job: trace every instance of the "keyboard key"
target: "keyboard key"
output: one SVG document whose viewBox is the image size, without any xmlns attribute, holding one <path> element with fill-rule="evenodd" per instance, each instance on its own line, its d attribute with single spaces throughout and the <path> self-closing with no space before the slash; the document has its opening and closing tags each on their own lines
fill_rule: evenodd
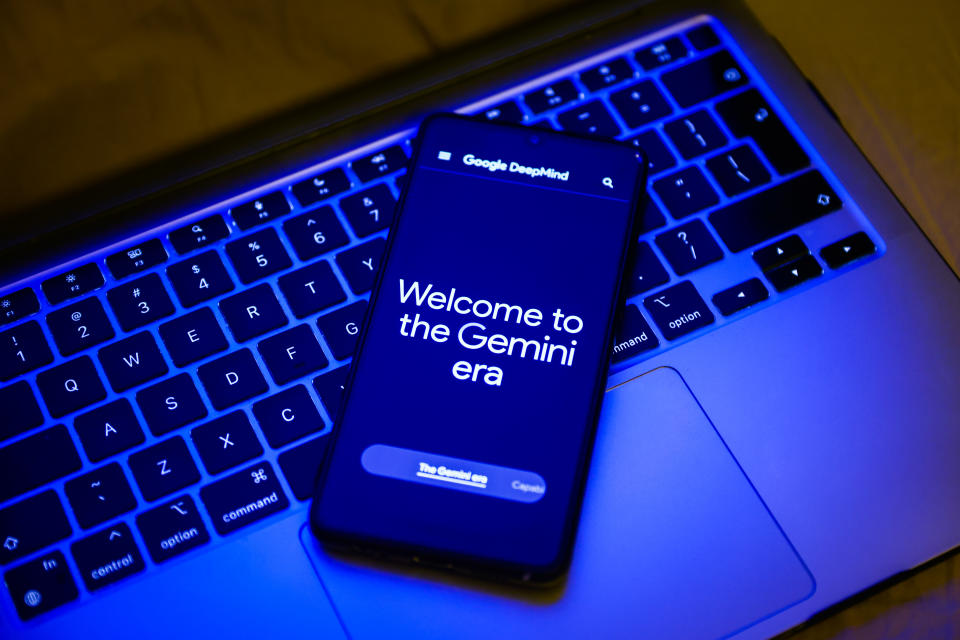
<svg viewBox="0 0 960 640">
<path fill-rule="evenodd" d="M 799 236 L 793 235 L 781 239 L 774 243 L 752 252 L 754 260 L 764 272 L 808 254 L 809 250 Z"/>
<path fill-rule="evenodd" d="M 54 359 L 38 321 L 33 320 L 0 333 L 0 379 L 5 381 L 50 363 Z"/>
<path fill-rule="evenodd" d="M 676 159 L 663 141 L 659 133 L 654 129 L 650 129 L 634 137 L 629 139 L 630 143 L 644 151 L 648 161 L 648 175 L 652 175 L 663 171 L 676 165 Z"/>
<path fill-rule="evenodd" d="M 661 80 L 673 97 L 683 108 L 687 108 L 745 84 L 748 80 L 746 73 L 727 51 L 723 50 L 698 59 L 682 67 L 666 72 L 661 76 Z"/>
<path fill-rule="evenodd" d="M 83 529 L 87 529 L 134 509 L 137 503 L 119 463 L 114 462 L 65 483 L 64 490 L 78 523 Z"/>
<path fill-rule="evenodd" d="M 686 32 L 687 38 L 693 46 L 695 48 L 700 51 L 717 46 L 720 42 L 719 38 L 711 26 L 707 24 L 703 24 Z"/>
<path fill-rule="evenodd" d="M 635 57 L 638 63 L 642 66 L 645 71 L 649 71 L 658 67 L 674 62 L 687 56 L 687 49 L 679 37 L 673 36 L 637 51 Z"/>
<path fill-rule="evenodd" d="M 359 301 L 322 316 L 317 321 L 317 325 L 324 337 L 328 346 L 336 359 L 342 360 L 351 356 L 355 350 L 359 332 L 362 325 L 368 302 L 364 301 Z"/>
<path fill-rule="evenodd" d="M 221 410 L 267 391 L 268 386 L 258 366 L 249 349 L 240 349 L 202 366 L 196 371 L 211 402 L 216 409 Z"/>
<path fill-rule="evenodd" d="M 784 291 L 822 274 L 822 268 L 813 256 L 807 255 L 795 261 L 768 272 L 764 274 L 779 293 Z"/>
<path fill-rule="evenodd" d="M 292 208 L 282 192 L 277 191 L 260 196 L 254 200 L 235 207 L 230 210 L 230 214 L 240 230 L 245 230 L 282 216 L 290 212 Z"/>
<path fill-rule="evenodd" d="M 22 439 L 0 449 L 0 467 L 3 471 L 4 480 L 0 485 L 0 503 L 81 469 L 81 462 L 66 428 L 60 424 Z"/>
<path fill-rule="evenodd" d="M 184 254 L 211 244 L 229 236 L 230 230 L 220 214 L 216 214 L 182 227 L 169 233 L 168 238 L 175 250 L 180 254 Z"/>
<path fill-rule="evenodd" d="M 128 276 L 145 270 L 162 263 L 167 260 L 168 254 L 161 241 L 155 238 L 108 256 L 105 261 L 107 266 L 115 279 L 119 280 Z"/>
<path fill-rule="evenodd" d="M 147 551 L 155 563 L 161 563 L 192 549 L 199 547 L 209 542 L 210 536 L 191 497 L 185 494 L 146 512 L 139 514 L 136 518 L 136 522 Z"/>
<path fill-rule="evenodd" d="M 193 258 L 167 267 L 167 275 L 183 307 L 189 307 L 232 290 L 234 285 L 221 260 L 215 252 L 209 251 Z"/>
<path fill-rule="evenodd" d="M 30 554 L 70 535 L 72 530 L 57 494 L 52 490 L 47 490 L 41 493 L 0 510 L 0 538 L 3 542 L 0 546 L 0 564 L 6 565 L 13 561 Z"/>
<path fill-rule="evenodd" d="M 226 244 L 226 251 L 241 282 L 246 284 L 291 266 L 292 262 L 283 246 L 275 229 L 267 228 Z"/>
<path fill-rule="evenodd" d="M 38 374 L 36 383 L 52 417 L 60 417 L 104 399 L 106 392 L 90 357 L 83 356 Z"/>
<path fill-rule="evenodd" d="M 570 79 L 563 79 L 552 84 L 524 94 L 523 99 L 525 103 L 535 115 L 572 101 L 579 97 L 579 93 Z"/>
<path fill-rule="evenodd" d="M 714 322 L 714 316 L 702 299 L 694 287 L 689 281 L 685 281 L 657 293 L 644 299 L 643 304 L 666 339 L 673 340 Z"/>
<path fill-rule="evenodd" d="M 524 119 L 524 114 L 518 105 L 513 101 L 507 101 L 487 109 L 476 117 L 489 121 L 493 121 L 515 123 L 522 123 Z"/>
<path fill-rule="evenodd" d="M 300 259 L 306 261 L 333 249 L 346 245 L 350 240 L 336 216 L 332 207 L 326 205 L 315 210 L 290 219 L 283 223 L 283 229 L 290 243 Z"/>
<path fill-rule="evenodd" d="M 634 76 L 634 70 L 625 58 L 615 58 L 602 64 L 580 73 L 579 79 L 586 87 L 591 92 L 605 88 L 621 82 Z"/>
<path fill-rule="evenodd" d="M 241 342 L 287 324 L 287 318 L 272 289 L 268 284 L 262 284 L 230 297 L 223 299 L 219 302 L 219 307 L 236 341 Z"/>
<path fill-rule="evenodd" d="M 643 80 L 624 89 L 611 94 L 610 99 L 616 110 L 630 128 L 638 128 L 670 114 L 673 110 L 651 80 Z"/>
<path fill-rule="evenodd" d="M 353 161 L 350 166 L 361 181 L 367 182 L 405 167 L 407 163 L 407 157 L 401 146 L 394 145 L 378 152 Z"/>
<path fill-rule="evenodd" d="M 821 256 L 831 269 L 837 269 L 866 256 L 873 254 L 876 250 L 876 246 L 865 232 L 858 232 L 846 238 L 823 248 L 820 253 Z M 0 406 L 4 406 L 1 401 Z"/>
<path fill-rule="evenodd" d="M 99 300 L 92 297 L 47 314 L 47 324 L 61 355 L 68 356 L 94 345 L 99 344 L 114 337 L 115 332 Z"/>
<path fill-rule="evenodd" d="M 635 249 L 631 260 L 630 277 L 628 285 L 628 295 L 634 295 L 639 294 L 664 284 L 669 280 L 669 276 L 649 245 L 645 242 L 641 242 Z"/>
<path fill-rule="evenodd" d="M 262 454 L 263 449 L 254 432 L 245 413 L 241 411 L 235 411 L 194 429 L 191 432 L 191 439 L 208 473 L 215 474 L 238 465 Z"/>
<path fill-rule="evenodd" d="M 39 302 L 35 293 L 31 288 L 24 288 L 6 294 L 0 297 L 0 325 L 10 323 L 35 313 L 39 310 Z"/>
<path fill-rule="evenodd" d="M 751 89 L 716 104 L 716 109 L 733 134 L 739 138 L 748 137 L 752 138 L 777 172 L 783 175 L 805 168 L 809 165 L 809 158 L 770 106 L 756 89 Z"/>
<path fill-rule="evenodd" d="M 337 254 L 335 259 L 337 264 L 354 293 L 359 295 L 368 291 L 372 288 L 382 259 L 386 241 L 382 238 L 377 238 Z"/>
<path fill-rule="evenodd" d="M 600 100 L 594 100 L 585 104 L 577 106 L 558 114 L 557 120 L 563 130 L 575 133 L 594 135 L 605 137 L 615 137 L 621 134 L 620 126 L 614 120 L 607 109 Z"/>
<path fill-rule="evenodd" d="M 175 365 L 181 367 L 226 349 L 228 344 L 220 325 L 210 308 L 204 307 L 159 326 L 159 333 Z"/>
<path fill-rule="evenodd" d="M 729 316 L 748 307 L 768 299 L 768 293 L 766 288 L 758 278 L 752 278 L 744 282 L 715 294 L 712 300 L 714 304 L 724 316 Z"/>
<path fill-rule="evenodd" d="M 107 294 L 107 299 L 122 329 L 128 332 L 165 317 L 172 315 L 175 309 L 159 275 L 154 272 L 141 278 L 112 289 Z"/>
<path fill-rule="evenodd" d="M 217 532 L 222 535 L 233 532 L 241 528 L 287 508 L 289 503 L 269 463 L 264 460 L 254 465 L 200 489 L 200 497 L 209 514 Z"/>
<path fill-rule="evenodd" d="M 75 542 L 71 546 L 71 552 L 87 589 L 92 592 L 121 580 L 144 570 L 145 566 L 139 550 L 127 525 L 121 522 L 111 527 Z"/>
<path fill-rule="evenodd" d="M 716 193 L 697 166 L 692 165 L 654 182 L 653 187 L 674 218 L 679 219 L 718 203 L 719 199 Z"/>
<path fill-rule="evenodd" d="M 191 377 L 185 372 L 137 392 L 136 400 L 151 432 L 155 435 L 161 435 L 207 416 L 207 411 Z"/>
<path fill-rule="evenodd" d="M 78 591 L 63 555 L 60 551 L 55 551 L 6 572 L 3 577 L 20 619 L 25 621 L 52 610 L 78 597 Z"/>
<path fill-rule="evenodd" d="M 303 501 L 313 497 L 317 478 L 325 459 L 330 440 L 326 435 L 311 440 L 279 455 L 278 460 L 281 469 L 297 500 Z"/>
<path fill-rule="evenodd" d="M 292 311 L 297 318 L 302 318 L 344 301 L 346 296 L 329 263 L 322 259 L 308 266 L 285 275 L 278 279 L 278 285 Z"/>
<path fill-rule="evenodd" d="M 810 171 L 713 212 L 709 216 L 709 220 L 731 252 L 737 252 L 792 230 L 801 225 L 841 208 L 843 203 L 818 171 Z"/>
<path fill-rule="evenodd" d="M 62 301 L 82 295 L 100 288 L 104 283 L 104 278 L 98 266 L 94 263 L 88 263 L 43 281 L 41 286 L 47 298 L 51 304 L 58 304 Z"/>
<path fill-rule="evenodd" d="M 96 462 L 131 448 L 144 442 L 144 435 L 129 400 L 122 398 L 76 417 L 74 426 L 87 456 L 92 462 Z"/>
<path fill-rule="evenodd" d="M 357 236 L 362 238 L 389 227 L 393 220 L 396 201 L 388 187 L 383 183 L 342 199 L 339 204 L 343 212 Z"/>
<path fill-rule="evenodd" d="M 280 385 L 326 367 L 328 362 L 318 341 L 309 325 L 299 325 L 262 341 L 258 345 L 258 350 L 275 383 Z"/>
<path fill-rule="evenodd" d="M 253 407 L 254 415 L 271 448 L 277 448 L 302 437 L 302 436 L 322 430 L 325 424 L 305 386 L 297 385 L 258 402 Z"/>
<path fill-rule="evenodd" d="M 98 357 L 108 380 L 114 391 L 120 392 L 164 375 L 168 372 L 168 367 L 152 335 L 147 331 L 135 335 L 105 347 L 98 352 Z"/>
<path fill-rule="evenodd" d="M 167 440 L 129 456 L 128 463 L 143 497 L 150 502 L 199 481 L 200 475 L 181 436 L 176 436 Z"/>
<path fill-rule="evenodd" d="M 305 207 L 313 203 L 348 190 L 351 186 L 350 181 L 342 168 L 336 168 L 293 185 L 292 191 L 298 202 Z"/>
<path fill-rule="evenodd" d="M 13 384 L 0 389 L 0 406 L 3 412 L 3 419 L 0 423 L 0 441 L 5 440 L 42 424 L 44 419 L 40 407 L 30 386 L 24 379 Z"/>
<path fill-rule="evenodd" d="M 727 143 L 727 138 L 707 111 L 700 110 L 664 124 L 664 130 L 684 159 L 688 160 L 723 146 Z"/>
<path fill-rule="evenodd" d="M 639 225 L 638 236 L 665 225 L 666 220 L 664 215 L 654 200 L 646 196 L 643 210 L 640 219 L 637 224 Z"/>
<path fill-rule="evenodd" d="M 707 160 L 706 165 L 727 196 L 734 196 L 767 183 L 770 179 L 770 174 L 750 147 L 745 145 L 717 155 Z"/>
<path fill-rule="evenodd" d="M 684 275 L 723 258 L 723 252 L 701 220 L 694 220 L 681 226 L 673 228 L 657 236 L 656 243 L 670 264 L 677 275 Z"/>
<path fill-rule="evenodd" d="M 348 365 L 344 365 L 319 376 L 313 380 L 313 384 L 331 420 L 335 421 L 346 382 L 349 368 Z"/>
<path fill-rule="evenodd" d="M 623 311 L 615 329 L 615 335 L 611 361 L 618 363 L 655 348 L 659 345 L 659 341 L 650 328 L 646 320 L 642 315 L 636 305 L 628 304 Z"/>
</svg>

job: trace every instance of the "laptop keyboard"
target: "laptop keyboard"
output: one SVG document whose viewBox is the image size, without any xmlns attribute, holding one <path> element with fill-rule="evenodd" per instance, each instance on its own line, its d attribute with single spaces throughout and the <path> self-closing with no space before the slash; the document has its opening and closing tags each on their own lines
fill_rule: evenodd
<svg viewBox="0 0 960 640">
<path fill-rule="evenodd" d="M 14 608 L 24 621 L 206 547 L 309 499 L 383 250 L 409 156 L 411 131 L 385 132 L 384 142 L 326 162 L 134 239 L 120 251 L 104 249 L 46 276 L 23 282 L 0 295 L 0 342 L 0 471 L 0 563 Z M 487 120 L 516 122 L 626 140 L 644 149 L 649 158 L 650 186 L 635 258 L 626 277 L 629 297 L 616 332 L 612 367 L 626 368 L 785 298 L 882 252 L 879 237 L 777 103 L 719 23 L 699 18 L 513 87 L 461 110 Z"/>
</svg>

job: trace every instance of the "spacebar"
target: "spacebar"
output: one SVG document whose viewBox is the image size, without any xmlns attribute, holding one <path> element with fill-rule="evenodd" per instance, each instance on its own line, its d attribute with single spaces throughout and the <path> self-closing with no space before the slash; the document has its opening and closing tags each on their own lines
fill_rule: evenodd
<svg viewBox="0 0 960 640">
<path fill-rule="evenodd" d="M 709 220 L 731 252 L 737 252 L 763 242 L 842 207 L 842 202 L 818 170 L 811 170 L 765 191 L 718 210 L 709 215 Z"/>
</svg>

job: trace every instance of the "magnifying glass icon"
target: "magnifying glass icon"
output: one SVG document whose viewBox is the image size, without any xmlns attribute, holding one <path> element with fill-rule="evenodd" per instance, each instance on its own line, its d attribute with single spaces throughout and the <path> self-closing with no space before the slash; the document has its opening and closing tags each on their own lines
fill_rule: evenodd
<svg viewBox="0 0 960 640">
<path fill-rule="evenodd" d="M 612 178 L 608 177 L 604 177 L 602 180 L 602 184 L 606 187 L 610 189 L 613 189 L 614 187 L 613 183 Z"/>
</svg>

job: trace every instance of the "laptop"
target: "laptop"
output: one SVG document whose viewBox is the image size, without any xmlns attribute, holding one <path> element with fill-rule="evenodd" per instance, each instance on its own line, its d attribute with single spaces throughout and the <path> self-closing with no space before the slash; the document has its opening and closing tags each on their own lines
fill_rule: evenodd
<svg viewBox="0 0 960 640">
<path fill-rule="evenodd" d="M 960 283 L 788 58 L 742 4 L 684 2 L 581 5 L 545 21 L 268 124 L 225 143 L 92 190 L 63 207 L 10 224 L 0 262 L 0 574 L 0 637 L 9 638 L 356 637 L 594 637 L 761 638 L 783 632 L 869 588 L 942 555 L 960 543 L 960 398 L 956 392 L 960 369 Z M 649 155 L 649 189 L 612 360 L 570 572 L 559 586 L 539 591 L 335 553 L 317 544 L 306 525 L 309 502 L 419 121 L 437 110 L 628 140 Z M 292 344 L 310 355 L 293 370 L 274 356 Z"/>
</svg>

